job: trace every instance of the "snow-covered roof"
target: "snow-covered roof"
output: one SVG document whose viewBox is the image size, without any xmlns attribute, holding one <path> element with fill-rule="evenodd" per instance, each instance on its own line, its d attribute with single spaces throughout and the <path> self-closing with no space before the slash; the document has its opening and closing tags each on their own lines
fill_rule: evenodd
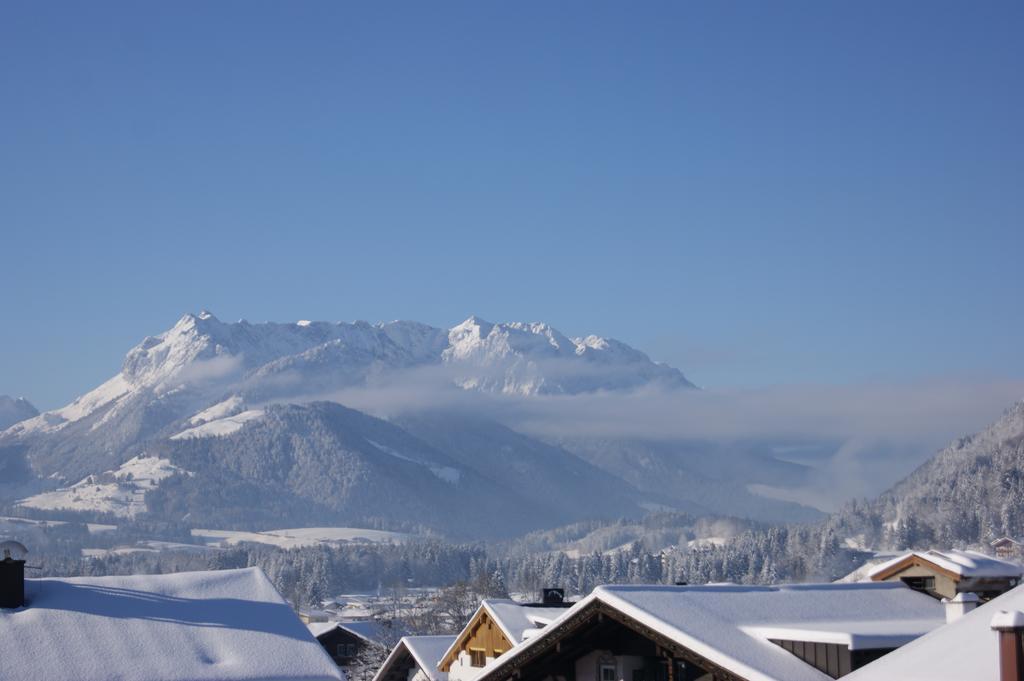
<svg viewBox="0 0 1024 681">
<path fill-rule="evenodd" d="M 318 638 L 324 634 L 329 632 L 337 628 L 339 623 L 335 621 L 317 622 L 310 622 L 306 624 L 307 628 L 314 637 Z"/>
<path fill-rule="evenodd" d="M 1021 577 L 1024 571 L 1020 564 L 973 551 L 950 550 L 946 551 L 929 550 L 924 552 L 909 552 L 874 567 L 867 575 L 872 578 L 881 575 L 903 562 L 914 557 L 931 563 L 961 577 L 975 578 L 988 577 L 992 578 L 1009 577 Z"/>
<path fill-rule="evenodd" d="M 333 623 L 338 627 L 345 630 L 370 643 L 384 643 L 393 636 L 400 636 L 407 632 L 405 627 L 398 623 L 384 624 L 375 620 L 363 620 L 359 621 L 341 621 Z"/>
<path fill-rule="evenodd" d="M 1009 543 L 1014 544 L 1021 544 L 1018 540 L 1012 537 L 1006 536 L 1002 536 L 990 542 L 990 546 L 995 546 Z"/>
<path fill-rule="evenodd" d="M 451 635 L 435 635 L 431 636 L 409 636 L 403 637 L 390 653 L 388 657 L 375 676 L 373 681 L 381 681 L 398 661 L 404 657 L 406 653 L 410 656 L 420 670 L 432 681 L 447 681 L 448 674 L 438 670 L 438 664 L 456 637 Z"/>
<path fill-rule="evenodd" d="M 518 602 L 510 599 L 483 599 L 480 606 L 442 656 L 441 660 L 446 660 L 453 654 L 460 641 L 474 625 L 482 613 L 486 613 L 494 621 L 513 647 L 518 645 L 527 637 L 533 635 L 566 612 L 567 607 L 546 607 Z"/>
<path fill-rule="evenodd" d="M 267 680 L 339 681 L 344 677 L 259 568 L 156 575 L 26 579 L 27 608 L 0 611 L 0 681 L 43 679 L 50 681 L 242 681 Z"/>
<path fill-rule="evenodd" d="M 968 613 L 845 677 L 843 681 L 890 681 L 896 678 L 905 681 L 999 681 L 999 666 L 998 635 L 991 628 L 994 617 L 1002 611 L 1012 612 L 1024 609 L 1024 587 L 1017 587 Z"/>
<path fill-rule="evenodd" d="M 777 637 L 840 643 L 859 648 L 883 647 L 908 641 L 944 624 L 944 608 L 938 601 L 898 583 L 810 584 L 771 586 L 708 585 L 702 586 L 606 586 L 598 588 L 538 634 L 511 650 L 477 680 L 498 678 L 502 670 L 560 633 L 560 625 L 601 603 L 720 666 L 750 681 L 823 681 L 829 677 L 769 640 Z"/>
<path fill-rule="evenodd" d="M 566 607 L 543 607 L 523 604 L 509 599 L 484 599 L 481 606 L 487 611 L 513 645 L 517 645 L 523 641 L 525 632 L 542 628 L 565 613 Z"/>
</svg>

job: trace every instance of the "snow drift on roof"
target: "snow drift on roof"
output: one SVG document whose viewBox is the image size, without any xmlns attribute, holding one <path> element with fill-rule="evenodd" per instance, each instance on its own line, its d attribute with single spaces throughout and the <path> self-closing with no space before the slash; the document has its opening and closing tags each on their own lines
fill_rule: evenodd
<svg viewBox="0 0 1024 681">
<path fill-rule="evenodd" d="M 0 681 L 43 679 L 47 681 L 241 681 L 266 680 L 340 681 L 344 677 L 258 567 L 245 569 L 158 575 L 27 580 L 28 607 L 0 613 Z"/>
<path fill-rule="evenodd" d="M 374 681 L 384 678 L 395 664 L 400 664 L 406 653 L 410 656 L 418 668 L 432 681 L 447 681 L 448 674 L 438 670 L 438 664 L 452 644 L 456 641 L 456 637 L 449 635 L 434 635 L 430 636 L 404 636 L 392 650 L 374 677 Z"/>
<path fill-rule="evenodd" d="M 870 578 L 882 573 L 910 556 L 916 556 L 962 577 L 1021 577 L 1024 570 L 1020 564 L 986 555 L 975 551 L 966 551 L 956 550 L 942 551 L 930 550 L 925 552 L 909 552 L 875 567 L 868 574 Z"/>
<path fill-rule="evenodd" d="M 509 599 L 485 599 L 482 604 L 513 645 L 517 645 L 523 641 L 523 633 L 528 630 L 542 628 L 565 613 L 567 609 L 563 607 L 551 608 L 528 606 Z"/>
<path fill-rule="evenodd" d="M 1001 611 L 1015 611 L 1024 609 L 1024 586 L 1014 589 L 962 616 L 953 622 L 943 626 L 845 677 L 843 681 L 889 681 L 893 679 L 904 681 L 994 681 L 999 678 L 998 634 L 991 629 L 992 617 Z"/>
<path fill-rule="evenodd" d="M 413 656 L 421 670 L 433 681 L 443 681 L 447 680 L 447 674 L 437 669 L 438 663 L 442 658 L 448 647 L 455 641 L 455 636 L 447 635 L 437 636 L 414 636 L 404 637 L 402 641 Z"/>
<path fill-rule="evenodd" d="M 765 586 L 718 585 L 714 586 L 600 586 L 543 630 L 514 649 L 477 680 L 484 681 L 557 633 L 559 625 L 599 601 L 749 681 L 825 681 L 829 677 L 768 640 L 768 634 L 780 633 L 779 629 L 800 629 L 809 636 L 844 635 L 864 646 L 873 643 L 870 637 L 887 644 L 887 637 L 920 635 L 944 624 L 944 608 L 938 601 L 896 582 Z"/>
</svg>

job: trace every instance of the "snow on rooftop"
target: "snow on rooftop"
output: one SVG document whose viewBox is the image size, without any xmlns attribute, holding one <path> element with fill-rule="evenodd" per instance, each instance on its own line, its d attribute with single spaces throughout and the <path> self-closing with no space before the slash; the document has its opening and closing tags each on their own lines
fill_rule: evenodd
<svg viewBox="0 0 1024 681">
<path fill-rule="evenodd" d="M 523 642 L 479 678 L 484 680 L 557 632 L 560 625 L 598 600 L 696 653 L 750 681 L 823 681 L 829 677 L 768 640 L 780 634 L 802 635 L 862 647 L 887 644 L 932 630 L 945 623 L 944 608 L 938 601 L 898 583 L 878 582 L 872 583 L 759 586 L 720 585 L 716 586 L 602 586 L 563 614 L 538 635 Z"/>
<path fill-rule="evenodd" d="M 477 613 L 481 609 L 488 613 L 509 640 L 513 647 L 518 645 L 528 638 L 535 637 L 541 629 L 557 619 L 570 609 L 564 607 L 554 608 L 529 605 L 509 599 L 483 599 Z M 461 633 L 451 643 L 440 659 L 447 658 L 454 650 Z M 476 618 L 475 614 L 465 626 L 469 627 Z"/>
<path fill-rule="evenodd" d="M 0 681 L 111 681 L 244 681 L 267 680 L 339 681 L 344 677 L 258 567 L 245 569 L 156 575 L 30 579 L 26 581 L 28 605 L 23 609 L 0 611 Z"/>
<path fill-rule="evenodd" d="M 998 634 L 990 628 L 995 615 L 1002 611 L 1012 612 L 1024 609 L 1024 585 L 1002 595 L 968 613 L 845 677 L 843 681 L 890 681 L 895 678 L 904 681 L 998 681 L 999 677 Z"/>
<path fill-rule="evenodd" d="M 810 623 L 777 624 L 768 626 L 752 626 L 742 627 L 745 632 L 763 639 L 798 641 L 837 644 L 845 646 L 851 650 L 893 648 L 903 645 L 935 629 L 937 623 L 933 617 L 916 619 L 880 620 L 858 620 L 814 622 Z"/>
<path fill-rule="evenodd" d="M 971 578 L 990 577 L 1021 577 L 1024 572 L 1024 568 L 1018 563 L 993 557 L 974 551 L 949 550 L 945 551 L 930 550 L 923 552 L 908 552 L 874 567 L 867 575 L 872 578 L 911 556 L 916 556 L 921 559 L 932 563 L 959 576 Z"/>
<path fill-rule="evenodd" d="M 403 626 L 397 623 L 385 624 L 375 620 L 363 620 L 359 621 L 344 621 L 334 622 L 335 626 L 341 628 L 370 643 L 383 643 L 389 640 L 393 641 L 395 637 L 403 635 L 407 633 Z"/>
<path fill-rule="evenodd" d="M 522 642 L 526 631 L 541 628 L 553 621 L 565 613 L 567 608 L 561 607 L 551 608 L 525 605 L 509 599 L 484 599 L 482 605 L 502 630 L 514 646 Z"/>
<path fill-rule="evenodd" d="M 310 622 L 306 624 L 307 628 L 314 637 L 318 638 L 324 634 L 329 632 L 337 628 L 339 623 L 336 621 L 324 621 L 322 622 Z"/>
<path fill-rule="evenodd" d="M 401 663 L 407 652 L 416 666 L 432 681 L 447 681 L 448 673 L 437 670 L 438 664 L 452 644 L 456 642 L 456 636 L 448 635 L 427 635 L 423 636 L 404 636 L 392 650 L 374 677 L 374 681 L 384 678 L 395 664 Z"/>
</svg>

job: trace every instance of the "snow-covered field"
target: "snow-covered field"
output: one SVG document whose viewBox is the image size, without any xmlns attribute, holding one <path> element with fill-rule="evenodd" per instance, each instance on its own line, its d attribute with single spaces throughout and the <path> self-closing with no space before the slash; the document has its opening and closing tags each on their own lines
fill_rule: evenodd
<svg viewBox="0 0 1024 681">
<path fill-rule="evenodd" d="M 129 546 L 118 546 L 110 549 L 98 548 L 81 548 L 81 556 L 86 557 L 104 557 L 114 555 L 124 555 L 134 553 L 158 553 L 164 551 L 172 551 L 194 553 L 205 553 L 217 551 L 220 549 L 212 546 L 153 540 L 145 540 Z"/>
<path fill-rule="evenodd" d="M 319 527 L 272 530 L 260 532 L 202 529 L 193 529 L 190 534 L 210 546 L 230 546 L 245 542 L 266 544 L 288 549 L 327 544 L 337 544 L 354 542 L 367 543 L 399 543 L 407 540 L 409 535 L 401 533 L 357 528 L 337 527 Z"/>
<path fill-rule="evenodd" d="M 122 464 L 116 471 L 109 471 L 99 476 L 90 476 L 69 487 L 39 494 L 20 500 L 17 505 L 44 510 L 69 510 L 108 513 L 121 517 L 132 517 L 146 510 L 145 499 L 146 492 L 156 487 L 160 481 L 177 473 L 187 473 L 164 459 L 139 455 Z"/>
<path fill-rule="evenodd" d="M 461 477 L 461 472 L 457 469 L 446 466 L 439 466 L 423 462 L 400 453 L 393 449 L 368 438 L 367 440 L 370 444 L 381 451 L 397 458 L 427 467 L 438 478 L 452 484 L 457 484 Z"/>
<path fill-rule="evenodd" d="M 238 431 L 243 427 L 246 422 L 261 418 L 264 414 L 263 410 L 253 409 L 234 415 L 215 419 L 185 430 L 170 437 L 171 440 L 191 439 L 198 438 L 226 436 Z M 193 420 L 201 416 L 197 415 Z"/>
</svg>

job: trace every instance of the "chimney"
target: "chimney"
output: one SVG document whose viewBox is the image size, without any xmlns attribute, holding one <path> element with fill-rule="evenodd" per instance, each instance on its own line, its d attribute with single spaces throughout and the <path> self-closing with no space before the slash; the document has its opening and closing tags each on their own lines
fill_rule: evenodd
<svg viewBox="0 0 1024 681">
<path fill-rule="evenodd" d="M 975 593 L 969 592 L 959 592 L 954 598 L 950 599 L 945 598 L 941 600 L 945 607 L 945 614 L 946 622 L 950 623 L 956 620 L 975 609 L 980 603 L 980 599 Z"/>
<path fill-rule="evenodd" d="M 0 542 L 0 608 L 21 608 L 25 602 L 24 576 L 26 549 L 20 542 L 11 541 Z"/>
<path fill-rule="evenodd" d="M 1000 672 L 999 681 L 1024 681 L 1024 645 L 1022 645 L 1022 634 L 1024 634 L 1024 612 L 1016 611 L 1001 611 L 993 616 L 990 627 L 998 633 L 998 641 Z"/>
<path fill-rule="evenodd" d="M 542 591 L 542 603 L 546 606 L 560 606 L 564 604 L 564 589 L 556 588 L 544 588 Z"/>
</svg>

